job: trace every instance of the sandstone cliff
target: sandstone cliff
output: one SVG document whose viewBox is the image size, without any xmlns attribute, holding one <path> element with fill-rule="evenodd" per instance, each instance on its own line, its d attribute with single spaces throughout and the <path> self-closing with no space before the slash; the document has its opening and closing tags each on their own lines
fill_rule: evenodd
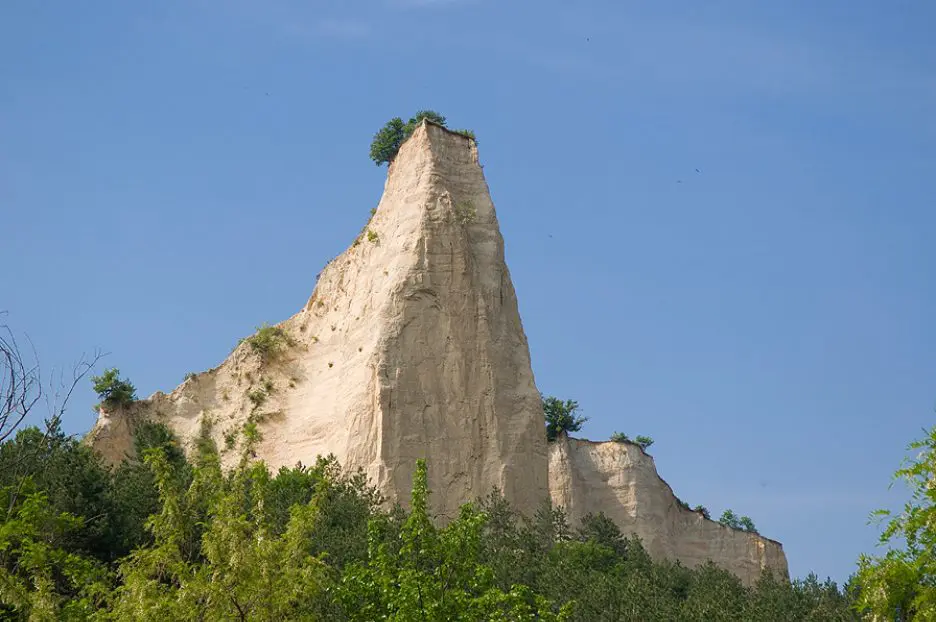
<svg viewBox="0 0 936 622">
<path fill-rule="evenodd" d="M 626 532 L 639 534 L 651 554 L 695 565 L 710 559 L 751 583 L 765 566 L 786 576 L 786 560 L 778 542 L 732 530 L 679 507 L 670 487 L 658 477 L 652 458 L 634 445 L 561 438 L 547 448 L 543 413 L 494 208 L 473 141 L 424 121 L 404 144 L 389 169 L 382 199 L 355 243 L 322 270 L 314 291 L 303 310 L 279 325 L 290 342 L 278 357 L 262 357 L 244 342 L 217 367 L 190 378 L 169 394 L 159 392 L 118 412 L 102 412 L 87 440 L 110 461 L 118 461 L 131 451 L 134 426 L 142 420 L 165 422 L 190 449 L 203 429 L 224 449 L 223 462 L 231 465 L 238 457 L 236 434 L 248 420 L 256 422 L 263 436 L 257 452 L 272 468 L 313 463 L 318 455 L 334 454 L 345 468 L 361 467 L 387 497 L 407 502 L 416 458 L 427 458 L 433 510 L 443 519 L 455 516 L 460 506 L 498 488 L 519 511 L 531 514 L 550 494 L 554 503 L 565 507 L 573 524 L 588 512 L 604 512 Z"/>
<path fill-rule="evenodd" d="M 549 488 L 553 503 L 564 508 L 572 524 L 578 523 L 585 514 L 602 512 L 616 523 L 624 533 L 634 533 L 640 537 L 648 552 L 655 558 L 678 559 L 683 565 L 694 567 L 710 560 L 736 574 L 747 584 L 754 584 L 764 568 L 769 568 L 777 576 L 788 576 L 787 562 L 781 544 L 758 535 L 731 529 L 681 506 L 669 485 L 658 475 L 653 458 L 638 446 L 630 443 L 598 442 L 571 438 L 563 434 L 549 446 Z"/>
<path fill-rule="evenodd" d="M 369 223 L 350 248 L 327 265 L 304 309 L 281 325 L 294 342 L 277 362 L 264 363 L 243 343 L 218 367 L 188 380 L 168 395 L 159 393 L 131 407 L 129 413 L 103 413 L 89 440 L 111 460 L 119 460 L 130 447 L 131 421 L 147 418 L 167 423 L 190 445 L 206 417 L 214 423 L 212 433 L 220 446 L 253 415 L 264 437 L 257 451 L 272 467 L 314 462 L 316 455 L 334 453 L 343 466 L 362 467 L 387 496 L 407 500 L 416 458 L 427 457 L 434 510 L 444 517 L 455 516 L 460 505 L 497 487 L 523 511 L 532 511 L 547 495 L 547 457 L 543 415 L 495 212 L 473 140 L 424 122 L 404 144 L 389 169 L 383 196 Z"/>
</svg>

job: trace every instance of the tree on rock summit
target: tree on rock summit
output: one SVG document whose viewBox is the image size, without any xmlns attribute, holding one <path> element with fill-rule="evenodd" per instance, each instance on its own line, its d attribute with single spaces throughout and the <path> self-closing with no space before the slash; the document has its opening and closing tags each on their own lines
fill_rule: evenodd
<svg viewBox="0 0 936 622">
<path fill-rule="evenodd" d="M 416 127 L 424 118 L 436 124 L 447 128 L 445 117 L 436 111 L 430 110 L 420 110 L 408 122 L 404 123 L 401 117 L 395 117 L 388 121 L 375 135 L 370 146 L 370 156 L 377 166 L 392 162 L 403 143 L 414 132 Z M 470 130 L 454 130 L 455 132 L 476 141 L 474 133 Z"/>
</svg>

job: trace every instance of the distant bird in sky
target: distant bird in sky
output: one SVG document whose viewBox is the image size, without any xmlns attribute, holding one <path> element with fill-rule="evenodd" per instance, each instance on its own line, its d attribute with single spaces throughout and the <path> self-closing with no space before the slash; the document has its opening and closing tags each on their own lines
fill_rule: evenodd
<svg viewBox="0 0 936 622">
<path fill-rule="evenodd" d="M 701 170 L 697 168 L 696 167 L 695 172 L 700 173 L 701 173 Z"/>
</svg>

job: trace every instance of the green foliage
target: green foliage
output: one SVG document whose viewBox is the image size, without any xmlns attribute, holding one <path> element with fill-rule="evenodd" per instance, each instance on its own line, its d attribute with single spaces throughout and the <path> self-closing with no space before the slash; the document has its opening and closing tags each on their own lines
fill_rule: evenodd
<svg viewBox="0 0 936 622">
<path fill-rule="evenodd" d="M 627 435 L 621 432 L 614 432 L 609 439 L 613 442 L 624 443 L 632 443 L 637 445 L 644 450 L 648 449 L 654 442 L 651 437 L 639 435 L 633 440 Z"/>
<path fill-rule="evenodd" d="M 471 202 L 466 202 L 464 203 L 456 203 L 453 207 L 456 219 L 459 224 L 465 225 L 473 223 L 477 217 L 477 212 L 474 206 Z"/>
<path fill-rule="evenodd" d="M 252 404 L 255 409 L 261 406 L 265 401 L 267 397 L 267 393 L 261 388 L 258 388 L 247 392 L 248 399 Z"/>
<path fill-rule="evenodd" d="M 634 442 L 644 450 L 648 449 L 654 442 L 651 437 L 639 435 L 635 438 Z"/>
<path fill-rule="evenodd" d="M 383 521 L 372 521 L 367 563 L 352 564 L 347 570 L 338 596 L 351 620 L 369 621 L 378 619 L 391 620 L 568 620 L 568 607 L 555 614 L 551 603 L 525 586 L 517 585 L 506 591 L 496 587 L 493 570 L 481 562 L 486 515 L 472 504 L 464 505 L 457 519 L 441 530 L 434 526 L 428 512 L 427 468 L 424 461 L 418 460 L 411 501 L 411 511 L 399 531 L 399 546 L 392 546 L 381 537 L 388 531 Z"/>
<path fill-rule="evenodd" d="M 379 240 L 379 235 L 374 231 L 368 228 L 367 233 L 367 238 L 369 242 L 373 243 L 377 243 Z"/>
<path fill-rule="evenodd" d="M 98 561 L 62 546 L 62 542 L 70 539 L 84 527 L 84 519 L 65 512 L 56 512 L 44 492 L 31 491 L 24 495 L 20 488 L 20 500 L 13 503 L 0 528 L 0 618 L 4 607 L 12 613 L 19 613 L 24 619 L 37 620 L 86 619 L 101 605 L 109 588 L 110 578 L 106 567 Z M 8 507 L 16 491 L 11 487 L 0 488 L 0 503 Z M 26 489 L 33 488 L 27 478 Z"/>
<path fill-rule="evenodd" d="M 697 505 L 692 510 L 696 512 L 702 514 L 703 517 L 710 520 L 711 516 L 709 510 L 705 506 L 701 505 Z"/>
<path fill-rule="evenodd" d="M 443 127 L 446 127 L 446 118 L 438 112 L 431 110 L 420 110 L 409 120 L 406 126 L 406 130 L 407 138 L 414 131 L 419 122 L 425 119 Z"/>
<path fill-rule="evenodd" d="M 112 521 L 115 516 L 113 494 L 110 485 L 110 475 L 96 454 L 76 440 L 65 435 L 57 425 L 44 432 L 35 427 L 28 427 L 19 431 L 14 438 L 0 445 L 0 488 L 7 488 L 12 496 L 9 503 L 0 506 L 0 519 L 9 507 L 18 504 L 25 490 L 41 493 L 53 513 L 80 517 L 98 517 L 83 528 L 68 530 L 62 536 L 61 546 L 70 551 L 79 551 L 103 560 L 112 559 L 111 540 L 121 537 L 117 526 Z M 29 480 L 28 486 L 22 482 Z"/>
<path fill-rule="evenodd" d="M 587 420 L 587 417 L 576 415 L 579 407 L 578 402 L 571 400 L 563 401 L 551 396 L 543 398 L 542 402 L 546 424 L 547 441 L 553 441 L 563 432 L 569 433 L 579 431 Z"/>
<path fill-rule="evenodd" d="M 746 516 L 738 516 L 732 509 L 726 509 L 719 518 L 718 522 L 723 525 L 734 529 L 754 533 L 758 533 L 751 518 Z"/>
<path fill-rule="evenodd" d="M 739 519 L 737 515 L 734 511 L 730 509 L 725 509 L 722 514 L 718 520 L 719 523 L 725 526 L 736 529 L 740 529 Z"/>
<path fill-rule="evenodd" d="M 188 381 L 193 379 L 196 378 L 197 373 L 193 372 L 187 372 L 184 377 L 184 381 Z"/>
<path fill-rule="evenodd" d="M 110 409 L 128 406 L 137 399 L 134 386 L 128 379 L 119 377 L 119 368 L 109 368 L 101 376 L 92 376 L 93 389 L 101 400 L 101 404 Z"/>
<path fill-rule="evenodd" d="M 887 520 L 880 538 L 880 545 L 891 548 L 882 556 L 862 555 L 859 560 L 859 570 L 857 576 L 859 609 L 888 620 L 899 612 L 908 620 L 936 620 L 936 426 L 924 431 L 925 435 L 921 440 L 912 442 L 906 449 L 917 452 L 914 457 L 906 459 L 894 475 L 894 481 L 903 481 L 912 493 L 901 514 L 894 515 L 886 510 L 878 510 L 871 515 L 879 521 Z"/>
<path fill-rule="evenodd" d="M 295 342 L 286 332 L 281 326 L 272 326 L 265 323 L 256 329 L 258 330 L 251 336 L 243 339 L 238 343 L 246 343 L 252 352 L 259 356 L 262 362 L 266 363 L 276 359 L 280 355 L 284 352 L 287 347 L 293 346 Z"/>
<path fill-rule="evenodd" d="M 758 532 L 751 518 L 747 516 L 743 516 L 739 518 L 740 530 L 744 531 L 757 534 Z"/>
<path fill-rule="evenodd" d="M 148 523 L 155 539 L 153 546 L 133 552 L 120 566 L 122 583 L 116 591 L 110 615 L 114 620 L 164 619 L 257 619 L 262 620 L 309 619 L 326 578 L 326 565 L 308 551 L 309 534 L 317 520 L 318 510 L 313 502 L 292 505 L 284 527 L 277 533 L 267 509 L 271 478 L 263 463 L 247 461 L 250 442 L 239 465 L 228 477 L 222 474 L 216 452 L 207 446 L 196 461 L 194 478 L 187 489 L 179 486 L 160 451 L 150 451 L 146 457 L 158 480 L 163 509 Z"/>
<path fill-rule="evenodd" d="M 430 110 L 420 110 L 406 123 L 399 117 L 394 117 L 389 121 L 374 135 L 369 152 L 370 158 L 379 166 L 393 161 L 402 145 L 410 136 L 422 120 L 425 119 L 446 128 L 446 118 L 437 112 Z M 474 133 L 470 130 L 455 130 L 456 133 L 476 141 Z"/>
<path fill-rule="evenodd" d="M 598 545 L 603 546 L 613 551 L 620 556 L 626 555 L 627 549 L 627 541 L 616 524 L 603 513 L 595 514 L 590 513 L 583 516 L 582 523 L 577 532 L 579 539 L 584 542 L 592 542 Z"/>
<path fill-rule="evenodd" d="M 376 133 L 370 147 L 370 157 L 378 166 L 392 161 L 407 136 L 406 131 L 406 125 L 401 118 L 395 117 Z"/>
<path fill-rule="evenodd" d="M 159 502 L 150 470 L 131 456 L 111 472 L 88 447 L 63 434 L 55 424 L 44 432 L 34 427 L 24 429 L 14 438 L 0 445 L 0 620 L 5 606 L 35 619 L 85 619 L 100 606 L 103 597 L 112 587 L 114 561 L 135 548 L 146 545 L 150 540 L 143 527 L 148 516 L 158 509 Z M 149 447 L 161 446 L 181 479 L 189 466 L 165 426 L 143 423 L 135 431 L 135 455 Z"/>
<path fill-rule="evenodd" d="M 252 456 L 260 434 L 246 426 L 238 462 L 225 474 L 216 448 L 207 434 L 197 443 L 190 463 L 166 427 L 147 423 L 137 427 L 135 453 L 113 471 L 103 468 L 88 449 L 58 433 L 48 436 L 33 428 L 0 445 L 0 510 L 11 507 L 0 526 L 0 619 L 101 620 L 437 620 L 704 621 L 855 620 L 849 597 L 832 582 L 819 583 L 815 576 L 791 583 L 765 575 L 753 589 L 742 586 L 736 577 L 710 564 L 694 570 L 650 558 L 637 537 L 629 538 L 604 514 L 588 515 L 572 530 L 562 510 L 547 502 L 531 516 L 518 515 L 498 492 L 462 507 L 459 515 L 441 527 L 431 517 L 427 463 L 417 462 L 408 512 L 396 505 L 386 510 L 362 471 L 345 473 L 332 455 L 309 466 L 282 467 L 274 474 Z M 210 432 L 210 416 L 204 415 L 204 432 Z"/>
</svg>

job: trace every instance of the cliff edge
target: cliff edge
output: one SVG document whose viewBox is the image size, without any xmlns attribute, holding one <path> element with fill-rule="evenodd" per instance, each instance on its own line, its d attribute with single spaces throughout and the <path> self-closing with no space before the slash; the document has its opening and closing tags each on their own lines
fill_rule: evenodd
<svg viewBox="0 0 936 622">
<path fill-rule="evenodd" d="M 671 488 L 658 474 L 653 458 L 634 443 L 596 442 L 568 437 L 563 433 L 549 446 L 549 488 L 553 503 L 564 508 L 571 523 L 576 525 L 586 514 L 603 512 L 626 534 L 637 534 L 651 557 L 678 560 L 685 566 L 695 567 L 709 560 L 739 576 L 745 584 L 752 585 L 766 568 L 778 577 L 788 577 L 787 561 L 780 543 L 755 534 L 729 528 L 681 506 Z"/>
</svg>

